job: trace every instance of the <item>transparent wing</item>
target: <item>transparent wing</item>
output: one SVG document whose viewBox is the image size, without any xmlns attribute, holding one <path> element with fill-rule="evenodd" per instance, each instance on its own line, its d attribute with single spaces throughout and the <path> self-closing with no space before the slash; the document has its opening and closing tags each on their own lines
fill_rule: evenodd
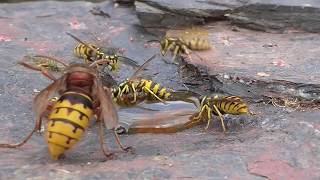
<svg viewBox="0 0 320 180">
<path fill-rule="evenodd" d="M 135 72 L 129 79 L 130 80 L 132 80 L 138 77 L 144 70 L 149 64 L 158 54 L 156 54 L 154 55 L 144 62 Z"/>
<path fill-rule="evenodd" d="M 110 89 L 106 88 L 103 88 L 103 86 L 99 79 L 95 78 L 97 79 L 94 80 L 93 93 L 99 101 L 100 103 L 100 111 L 98 115 L 99 120 L 104 121 L 108 129 L 113 129 L 119 126 L 118 119 L 117 109 L 116 109 L 115 105 L 114 105 L 111 97 L 112 97 Z"/>
<path fill-rule="evenodd" d="M 189 39 L 196 38 L 207 39 L 209 38 L 209 34 L 208 30 L 198 27 L 193 27 L 189 28 L 180 30 L 170 30 L 166 32 L 166 36 L 169 37 L 184 38 Z"/>
<path fill-rule="evenodd" d="M 127 109 L 123 109 L 118 113 L 122 119 L 121 124 L 125 124 L 126 131 L 129 133 L 172 133 L 184 130 L 184 129 L 191 128 L 190 124 L 195 124 L 193 122 L 194 120 L 189 118 L 196 112 L 196 108 L 192 103 L 188 103 L 180 101 L 175 102 L 170 102 L 164 106 L 162 103 L 146 104 L 143 105 L 143 109 L 141 106 Z"/>
<path fill-rule="evenodd" d="M 46 110 L 49 103 L 49 99 L 56 93 L 61 90 L 66 88 L 65 81 L 66 81 L 66 77 L 64 76 L 50 84 L 49 86 L 44 89 L 34 98 L 33 105 L 33 110 L 35 113 L 36 118 L 37 120 L 40 119 L 43 114 Z"/>
</svg>

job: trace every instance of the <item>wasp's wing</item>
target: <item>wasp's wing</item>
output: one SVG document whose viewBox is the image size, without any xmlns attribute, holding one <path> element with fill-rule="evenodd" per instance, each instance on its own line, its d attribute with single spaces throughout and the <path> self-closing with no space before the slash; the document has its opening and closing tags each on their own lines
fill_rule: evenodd
<svg viewBox="0 0 320 180">
<path fill-rule="evenodd" d="M 36 118 L 37 120 L 40 119 L 43 114 L 46 110 L 49 103 L 49 98 L 50 98 L 56 93 L 61 90 L 66 88 L 65 82 L 66 78 L 65 76 L 64 76 L 50 84 L 47 88 L 43 89 L 34 99 L 33 104 L 33 110 L 35 113 Z"/>
<path fill-rule="evenodd" d="M 90 33 L 92 36 L 96 45 L 97 44 L 98 48 L 99 47 L 102 52 L 108 55 L 118 55 L 119 59 L 120 62 L 126 65 L 131 66 L 135 68 L 136 68 L 140 67 L 138 63 L 134 60 L 124 56 L 123 55 L 121 52 L 119 56 L 120 48 L 114 47 L 112 47 L 109 39 L 107 39 L 103 40 L 96 35 L 96 33 Z"/>
<path fill-rule="evenodd" d="M 156 54 L 154 55 L 144 62 L 135 72 L 129 79 L 130 80 L 132 80 L 136 78 L 140 75 L 141 71 L 142 73 L 143 71 L 149 64 L 158 54 Z"/>
<path fill-rule="evenodd" d="M 98 53 L 98 50 L 97 49 L 93 47 L 89 44 L 81 40 L 77 37 L 75 35 L 71 35 L 73 34 L 67 32 L 66 34 L 70 36 L 78 42 L 88 47 L 89 48 L 96 54 Z"/>
<path fill-rule="evenodd" d="M 99 101 L 100 103 L 100 111 L 98 115 L 99 120 L 104 121 L 108 129 L 113 129 L 117 127 L 118 127 L 119 122 L 118 121 L 118 116 L 116 108 L 114 104 L 113 103 L 111 96 L 111 91 L 107 88 L 103 88 L 103 86 L 99 79 L 95 78 L 97 79 L 94 80 L 93 93 Z"/>
<path fill-rule="evenodd" d="M 197 27 L 192 27 L 190 28 L 189 28 L 181 30 L 170 30 L 166 32 L 166 36 L 169 37 L 185 38 L 189 39 L 196 38 L 208 39 L 209 37 L 209 32 L 205 29 Z"/>
<path fill-rule="evenodd" d="M 152 115 L 146 116 L 142 118 L 135 118 L 133 123 L 129 125 L 128 130 L 127 130 L 129 134 L 140 133 L 173 133 L 181 131 L 185 129 L 190 128 L 191 127 L 187 125 L 194 120 L 188 118 L 195 113 L 195 112 L 191 110 L 182 109 L 180 110 L 174 110 L 163 112 L 153 113 Z"/>
<path fill-rule="evenodd" d="M 124 64 L 135 68 L 139 68 L 141 66 L 137 63 L 138 62 L 130 58 L 123 56 L 119 56 L 119 61 Z"/>
</svg>

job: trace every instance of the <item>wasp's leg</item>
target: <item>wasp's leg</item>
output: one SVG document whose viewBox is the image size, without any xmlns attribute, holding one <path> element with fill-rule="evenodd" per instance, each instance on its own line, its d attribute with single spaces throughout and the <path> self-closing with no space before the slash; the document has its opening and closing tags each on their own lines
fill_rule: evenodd
<svg viewBox="0 0 320 180">
<path fill-rule="evenodd" d="M 127 85 L 125 85 L 123 89 L 120 91 L 119 96 L 120 97 L 123 95 L 123 93 L 128 92 L 129 92 L 129 86 Z"/>
<path fill-rule="evenodd" d="M 177 64 L 178 64 L 178 61 L 177 63 L 176 58 L 179 52 L 180 48 L 181 47 L 177 45 L 174 49 L 173 53 L 172 62 L 172 63 Z"/>
<path fill-rule="evenodd" d="M 33 129 L 22 142 L 14 144 L 0 144 L 0 148 L 16 148 L 21 146 L 25 144 L 32 136 L 34 132 L 41 130 L 42 119 L 40 116 L 40 118 L 36 120 L 35 127 Z"/>
<path fill-rule="evenodd" d="M 137 100 L 137 93 L 134 85 L 132 82 L 131 86 L 133 93 L 133 101 L 131 101 L 131 103 L 135 103 Z"/>
<path fill-rule="evenodd" d="M 191 61 L 192 59 L 192 58 L 190 54 L 189 48 L 187 46 L 183 45 L 181 47 L 182 51 L 183 49 L 184 54 L 186 54 Z"/>
<path fill-rule="evenodd" d="M 188 129 L 193 127 L 202 123 L 202 119 L 200 118 L 199 118 L 193 117 L 195 118 L 191 118 L 190 121 L 189 121 L 183 125 L 183 129 Z"/>
<path fill-rule="evenodd" d="M 134 152 L 134 148 L 130 146 L 127 147 L 123 146 L 121 142 L 118 134 L 116 129 L 114 129 L 113 132 L 116 142 L 120 149 L 126 152 L 132 152 L 132 153 Z"/>
<path fill-rule="evenodd" d="M 161 53 L 164 57 L 169 50 L 170 52 L 172 48 L 173 49 L 176 45 L 175 41 L 174 43 L 173 41 L 170 45 L 169 43 L 169 47 L 168 45 L 167 48 L 162 51 L 165 53 Z"/>
<path fill-rule="evenodd" d="M 170 50 L 176 46 L 176 42 L 175 44 L 174 42 L 170 44 L 166 49 L 162 49 L 161 52 L 162 56 L 165 56 L 166 55 L 168 51 L 172 51 Z M 170 62 L 167 60 L 163 58 L 163 61 L 168 64 L 170 63 L 171 65 L 172 61 Z"/>
<path fill-rule="evenodd" d="M 222 115 L 218 109 L 214 104 L 213 106 L 218 115 L 221 122 L 222 128 L 223 128 L 223 132 L 226 132 L 226 130 L 223 117 Z"/>
<path fill-rule="evenodd" d="M 205 129 L 206 131 L 209 127 L 210 123 L 212 119 L 212 110 L 209 106 L 205 105 L 206 106 L 207 116 L 208 120 L 207 118 L 207 124 Z"/>
<path fill-rule="evenodd" d="M 152 91 L 148 88 L 147 87 L 143 87 L 143 90 L 147 91 L 151 94 L 157 99 L 161 102 L 165 104 L 167 103 L 159 97 Z"/>
<path fill-rule="evenodd" d="M 202 115 L 202 114 L 206 108 L 207 106 L 208 105 L 203 105 L 203 102 L 201 102 L 200 108 L 201 106 L 199 113 L 196 117 L 193 118 L 197 119 L 201 119 Z"/>
<path fill-rule="evenodd" d="M 113 159 L 114 157 L 114 153 L 113 153 L 106 147 L 104 147 L 105 142 L 104 141 L 104 128 L 105 124 L 104 126 L 103 121 L 99 121 L 99 136 L 100 146 L 103 153 L 108 159 Z"/>
</svg>

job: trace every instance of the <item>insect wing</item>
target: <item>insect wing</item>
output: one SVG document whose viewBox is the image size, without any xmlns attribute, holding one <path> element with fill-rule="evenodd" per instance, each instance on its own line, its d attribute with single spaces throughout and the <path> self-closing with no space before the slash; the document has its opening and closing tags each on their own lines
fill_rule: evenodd
<svg viewBox="0 0 320 180">
<path fill-rule="evenodd" d="M 204 29 L 195 27 L 193 27 L 191 28 L 186 29 L 181 33 L 180 37 L 185 38 L 195 38 L 208 39 L 209 35 L 208 31 Z"/>
<path fill-rule="evenodd" d="M 140 133 L 174 133 L 180 131 L 181 131 L 187 128 L 186 125 L 191 121 L 190 116 L 195 113 L 194 112 L 194 111 L 183 109 L 179 110 L 174 110 L 163 112 L 155 113 L 151 115 L 143 117 L 144 118 L 135 118 L 135 120 L 128 128 L 128 132 L 129 134 Z"/>
<path fill-rule="evenodd" d="M 93 54 L 98 54 L 98 50 L 90 45 L 81 40 L 75 36 L 70 33 L 67 32 L 67 34 L 80 43 L 83 44 L 89 48 L 95 53 Z"/>
<path fill-rule="evenodd" d="M 98 118 L 102 121 L 104 121 L 108 129 L 113 129 L 117 127 L 118 127 L 118 116 L 116 108 L 112 100 L 111 91 L 107 88 L 103 88 L 103 86 L 99 79 L 95 78 L 97 79 L 94 80 L 93 93 L 100 102 L 100 111 L 98 115 Z"/>
<path fill-rule="evenodd" d="M 34 98 L 33 105 L 33 110 L 35 113 L 36 119 L 40 119 L 43 114 L 46 110 L 49 103 L 49 98 L 50 98 L 57 92 L 61 90 L 66 88 L 66 82 L 65 84 L 66 78 L 65 76 L 64 76 L 50 84 L 49 86 L 44 89 Z"/>
<path fill-rule="evenodd" d="M 136 79 L 145 68 L 146 67 L 150 64 L 149 63 L 159 54 L 156 54 L 154 55 L 144 62 L 135 72 L 129 79 L 129 80 L 133 80 Z"/>
<path fill-rule="evenodd" d="M 123 56 L 117 56 L 119 57 L 119 61 L 124 64 L 132 67 L 139 68 L 140 66 L 136 61 L 127 57 Z"/>
</svg>

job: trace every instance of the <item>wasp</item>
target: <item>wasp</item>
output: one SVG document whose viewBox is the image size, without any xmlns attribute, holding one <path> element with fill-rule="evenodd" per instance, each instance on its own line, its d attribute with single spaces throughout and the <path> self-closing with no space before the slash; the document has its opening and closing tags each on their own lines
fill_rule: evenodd
<svg viewBox="0 0 320 180">
<path fill-rule="evenodd" d="M 219 117 L 223 131 L 226 132 L 223 115 L 226 114 L 237 115 L 250 114 L 247 104 L 239 97 L 235 96 L 220 96 L 216 95 L 210 97 L 206 96 L 201 99 L 201 102 L 199 107 L 200 111 L 193 118 L 193 120 L 198 121 L 206 121 L 207 125 L 205 129 L 209 129 L 208 128 L 212 119 L 212 114 Z"/>
<path fill-rule="evenodd" d="M 68 65 L 61 60 L 48 56 L 42 55 L 38 55 L 30 56 L 32 55 L 27 55 L 23 57 L 22 60 L 17 63 L 19 64 L 29 68 L 30 69 L 34 70 L 39 71 L 44 75 L 50 79 L 52 80 L 57 79 L 53 76 L 51 75 L 56 74 L 62 75 L 61 74 L 66 66 Z"/>
<path fill-rule="evenodd" d="M 124 147 L 121 143 L 117 133 L 115 132 L 115 128 L 118 127 L 118 115 L 115 106 L 112 101 L 111 90 L 103 87 L 102 83 L 96 75 L 97 73 L 95 69 L 88 65 L 84 64 L 75 64 L 67 66 L 64 70 L 63 74 L 60 78 L 56 79 L 36 96 L 33 101 L 33 108 L 36 120 L 35 126 L 31 133 L 21 142 L 16 144 L 0 144 L 0 147 L 7 148 L 16 148 L 21 146 L 27 142 L 33 134 L 33 133 L 41 130 L 42 121 L 46 116 L 48 120 L 45 135 L 45 140 L 48 145 L 48 149 L 52 159 L 57 160 L 64 154 L 64 152 L 73 147 L 83 136 L 89 125 L 92 118 L 96 115 L 99 125 L 99 137 L 101 149 L 103 153 L 107 158 L 111 158 L 113 154 L 104 144 L 104 128 L 106 127 L 112 130 L 118 145 L 122 150 L 128 151 L 131 147 Z M 53 100 L 51 97 L 58 92 L 59 96 L 57 100 Z"/>
<path fill-rule="evenodd" d="M 144 69 L 149 63 L 152 60 L 158 55 L 156 54 L 146 61 L 140 67 L 132 76 L 123 82 L 121 83 L 116 87 L 112 88 L 112 95 L 113 99 L 118 105 L 123 106 L 130 106 L 135 105 L 143 101 L 154 102 L 163 102 L 171 97 L 171 95 L 170 90 L 164 87 L 163 87 L 159 84 L 147 79 L 138 78 L 138 76 Z"/>
<path fill-rule="evenodd" d="M 103 52 L 100 48 L 95 45 L 88 43 L 85 42 L 81 40 L 75 36 L 69 33 L 66 33 L 74 39 L 79 43 L 74 49 L 74 55 L 80 58 L 83 58 L 85 63 L 90 64 L 94 62 L 95 61 L 103 59 L 107 60 L 109 61 L 104 61 L 104 62 L 108 67 L 110 71 L 115 71 L 119 70 L 120 64 L 119 66 L 119 61 L 136 68 L 139 67 L 138 63 L 135 61 L 127 57 L 121 56 L 117 54 L 116 53 L 114 49 L 109 49 L 109 51 L 107 52 Z"/>
<path fill-rule="evenodd" d="M 160 51 L 163 57 L 164 56 L 170 51 L 170 53 L 171 51 L 173 55 L 172 59 L 172 62 L 175 62 L 176 56 L 181 54 L 185 54 L 191 58 L 190 55 L 190 50 L 196 51 L 209 50 L 212 48 L 212 45 L 208 38 L 208 32 L 202 29 L 198 28 L 190 28 L 180 32 L 182 31 L 167 31 L 165 36 L 160 40 L 152 40 L 147 42 L 149 42 L 156 41 L 154 42 L 159 42 L 161 46 L 161 50 Z M 201 57 L 198 58 L 202 59 Z"/>
<path fill-rule="evenodd" d="M 184 101 L 195 104 L 199 109 L 190 116 L 189 112 L 182 112 L 176 111 L 171 115 L 167 113 L 164 115 L 157 117 L 153 115 L 152 120 L 140 120 L 136 121 L 127 128 L 127 130 L 122 129 L 122 132 L 135 133 L 173 133 L 177 132 L 194 127 L 194 126 L 206 123 L 207 124 L 205 129 L 209 129 L 208 128 L 212 119 L 212 115 L 218 116 L 221 122 L 224 133 L 226 130 L 223 117 L 224 114 L 241 115 L 247 114 L 251 114 L 246 103 L 239 97 L 235 96 L 219 96 L 215 95 L 217 96 L 191 97 L 188 98 Z M 178 123 L 175 119 L 179 119 Z"/>
</svg>

